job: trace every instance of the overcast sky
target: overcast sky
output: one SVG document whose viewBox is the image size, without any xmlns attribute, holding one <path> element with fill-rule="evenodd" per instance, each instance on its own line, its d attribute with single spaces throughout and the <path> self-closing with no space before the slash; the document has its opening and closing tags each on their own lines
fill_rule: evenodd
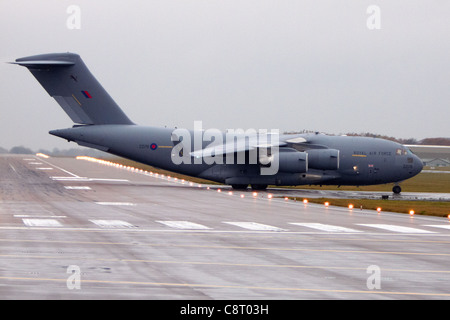
<svg viewBox="0 0 450 320">
<path fill-rule="evenodd" d="M 69 148 L 77 145 L 49 135 L 49 130 L 73 126 L 71 120 L 25 68 L 3 63 L 34 54 L 68 51 L 78 53 L 99 81 L 133 121 L 143 125 L 162 125 L 192 128 L 195 120 L 202 120 L 204 128 L 279 129 L 285 131 L 314 130 L 336 134 L 348 132 L 372 132 L 403 138 L 450 137 L 450 1 L 446 0 L 352 0 L 272 0 L 162 0 L 158 1 L 54 0 L 0 0 L 0 146 L 7 148 L 20 144 L 35 149 Z M 66 11 L 71 4 L 80 8 L 79 21 Z M 79 29 L 68 29 L 67 21 L 79 23 Z M 380 8 L 379 14 L 368 9 L 372 4 Z"/>
</svg>

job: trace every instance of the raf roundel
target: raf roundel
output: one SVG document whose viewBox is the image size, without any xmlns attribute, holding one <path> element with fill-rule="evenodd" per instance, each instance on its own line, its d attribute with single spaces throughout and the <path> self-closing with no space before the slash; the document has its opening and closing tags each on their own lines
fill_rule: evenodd
<svg viewBox="0 0 450 320">
<path fill-rule="evenodd" d="M 156 143 L 152 143 L 150 146 L 151 150 L 156 150 L 158 147 Z"/>
</svg>

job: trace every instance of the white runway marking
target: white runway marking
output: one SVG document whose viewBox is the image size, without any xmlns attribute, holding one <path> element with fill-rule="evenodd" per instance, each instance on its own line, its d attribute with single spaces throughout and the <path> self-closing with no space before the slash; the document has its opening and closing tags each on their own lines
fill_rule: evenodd
<svg viewBox="0 0 450 320">
<path fill-rule="evenodd" d="M 199 230 L 206 230 L 210 229 L 209 227 L 199 224 L 191 222 L 185 221 L 155 221 L 162 224 L 163 224 L 172 228 L 180 229 Z"/>
<path fill-rule="evenodd" d="M 47 167 L 42 167 L 38 168 L 35 169 L 39 170 L 53 170 L 53 168 Z"/>
<path fill-rule="evenodd" d="M 287 231 L 284 229 L 268 225 L 252 222 L 224 222 L 224 223 L 232 225 L 246 229 L 256 231 Z"/>
<path fill-rule="evenodd" d="M 79 178 L 80 178 L 79 176 L 62 168 L 42 159 L 41 160 L 41 161 L 47 164 L 64 172 L 74 177 Z M 41 162 L 40 164 L 42 164 Z"/>
<path fill-rule="evenodd" d="M 91 190 L 91 188 L 87 186 L 65 186 L 65 189 L 72 190 Z"/>
<path fill-rule="evenodd" d="M 318 223 L 291 223 L 289 224 L 305 227 L 328 232 L 339 232 L 354 233 L 358 233 L 363 231 L 361 231 L 349 228 L 331 225 L 324 224 Z"/>
<path fill-rule="evenodd" d="M 135 228 L 137 227 L 125 221 L 119 220 L 88 220 L 100 227 L 105 228 Z"/>
<path fill-rule="evenodd" d="M 32 227 L 60 227 L 62 226 L 57 220 L 53 219 L 22 219 L 23 223 L 27 226 Z"/>
<path fill-rule="evenodd" d="M 56 176 L 52 176 L 51 179 L 55 181 L 89 181 L 89 179 L 85 177 L 74 177 Z"/>
<path fill-rule="evenodd" d="M 426 227 L 441 228 L 446 229 L 450 229 L 450 225 L 425 225 Z"/>
<path fill-rule="evenodd" d="M 99 205 L 110 206 L 136 206 L 136 204 L 127 202 L 97 202 L 95 203 Z"/>
<path fill-rule="evenodd" d="M 394 225 L 378 224 L 359 224 L 357 225 L 363 226 L 377 228 L 395 232 L 404 233 L 436 233 L 434 232 L 420 229 L 408 227 Z"/>
<path fill-rule="evenodd" d="M 16 218 L 67 218 L 67 216 L 63 216 L 47 215 L 12 215 Z"/>
<path fill-rule="evenodd" d="M 129 182 L 129 180 L 127 179 L 118 179 L 102 178 L 89 178 L 88 181 L 97 181 L 114 182 Z"/>
<path fill-rule="evenodd" d="M 94 181 L 113 182 L 129 182 L 129 180 L 125 179 L 117 179 L 97 178 L 77 177 L 56 176 L 52 176 L 51 179 L 55 181 L 74 181 L 85 182 Z"/>
</svg>

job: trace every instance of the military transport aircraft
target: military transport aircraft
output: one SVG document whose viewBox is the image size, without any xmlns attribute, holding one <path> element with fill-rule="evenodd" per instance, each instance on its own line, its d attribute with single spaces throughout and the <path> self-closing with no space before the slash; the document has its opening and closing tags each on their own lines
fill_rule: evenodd
<svg viewBox="0 0 450 320">
<path fill-rule="evenodd" d="M 82 146 L 93 148 L 139 162 L 174 172 L 206 179 L 230 185 L 236 189 L 246 189 L 249 185 L 254 189 L 265 189 L 269 185 L 283 186 L 304 185 L 366 185 L 394 183 L 393 192 L 400 193 L 401 189 L 398 183 L 419 174 L 423 167 L 421 160 L 403 145 L 390 141 L 374 138 L 347 136 L 332 136 L 316 133 L 289 135 L 281 135 L 275 130 L 232 130 L 232 134 L 216 130 L 184 129 L 137 125 L 130 120 L 90 72 L 78 54 L 71 53 L 50 53 L 21 58 L 11 63 L 26 67 L 69 116 L 75 124 L 72 128 L 53 130 L 50 134 L 75 142 Z"/>
</svg>

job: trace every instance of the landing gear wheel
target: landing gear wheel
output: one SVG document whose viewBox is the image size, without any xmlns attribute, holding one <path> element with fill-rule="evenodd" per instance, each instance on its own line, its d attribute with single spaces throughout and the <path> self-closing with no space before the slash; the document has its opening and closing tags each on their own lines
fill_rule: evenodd
<svg viewBox="0 0 450 320">
<path fill-rule="evenodd" d="M 263 190 L 267 189 L 268 185 L 256 184 L 252 184 L 251 187 L 254 190 Z"/>
<path fill-rule="evenodd" d="M 247 184 L 235 184 L 231 185 L 234 190 L 246 190 L 248 186 Z"/>
<path fill-rule="evenodd" d="M 397 185 L 395 186 L 394 186 L 392 190 L 394 194 L 400 194 L 401 192 L 401 187 Z"/>
</svg>

